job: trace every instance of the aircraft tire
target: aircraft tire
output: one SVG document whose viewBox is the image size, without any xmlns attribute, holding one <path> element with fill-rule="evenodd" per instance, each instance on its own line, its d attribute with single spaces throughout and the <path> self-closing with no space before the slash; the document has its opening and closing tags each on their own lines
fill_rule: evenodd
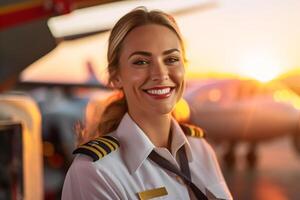
<svg viewBox="0 0 300 200">
<path fill-rule="evenodd" d="M 300 157 L 300 132 L 297 132 L 293 134 L 292 137 L 292 141 L 294 145 L 295 149 L 299 155 Z"/>
<path fill-rule="evenodd" d="M 235 167 L 236 161 L 235 148 L 236 144 L 235 142 L 231 142 L 230 141 L 229 146 L 226 152 L 224 153 L 223 158 L 224 163 L 226 167 L 226 168 L 231 169 L 233 169 Z"/>
<path fill-rule="evenodd" d="M 256 167 L 257 163 L 257 155 L 255 151 L 251 151 L 247 153 L 246 157 L 248 165 L 248 166 L 250 169 L 254 169 Z"/>
</svg>

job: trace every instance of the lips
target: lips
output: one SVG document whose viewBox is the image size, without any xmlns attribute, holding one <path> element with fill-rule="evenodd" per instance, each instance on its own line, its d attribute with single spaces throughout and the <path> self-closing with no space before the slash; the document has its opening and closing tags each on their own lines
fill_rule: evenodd
<svg viewBox="0 0 300 200">
<path fill-rule="evenodd" d="M 174 88 L 175 87 L 171 87 L 165 86 L 167 87 L 155 87 L 143 90 L 145 92 L 150 96 L 155 98 L 157 99 L 161 99 L 169 97 L 171 95 Z"/>
</svg>

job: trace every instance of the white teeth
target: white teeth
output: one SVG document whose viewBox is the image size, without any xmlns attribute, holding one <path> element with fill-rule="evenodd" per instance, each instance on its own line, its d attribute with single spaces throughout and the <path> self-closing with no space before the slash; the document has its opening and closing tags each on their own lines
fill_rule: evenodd
<svg viewBox="0 0 300 200">
<path fill-rule="evenodd" d="M 171 88 L 165 88 L 163 89 L 155 89 L 147 90 L 147 92 L 151 94 L 162 95 L 166 94 L 170 92 Z"/>
</svg>

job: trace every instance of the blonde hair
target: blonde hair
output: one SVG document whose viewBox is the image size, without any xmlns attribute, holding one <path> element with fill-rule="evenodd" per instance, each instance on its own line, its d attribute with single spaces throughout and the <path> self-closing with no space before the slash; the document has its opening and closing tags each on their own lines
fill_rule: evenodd
<svg viewBox="0 0 300 200">
<path fill-rule="evenodd" d="M 119 60 L 120 54 L 123 48 L 123 42 L 129 32 L 135 28 L 145 25 L 150 24 L 156 24 L 164 26 L 170 29 L 177 35 L 182 48 L 184 61 L 186 62 L 185 51 L 181 34 L 177 25 L 173 17 L 161 11 L 155 10 L 149 11 L 144 7 L 139 7 L 123 16 L 115 25 L 111 31 L 109 39 L 107 56 L 108 64 L 108 85 L 114 88 L 113 83 L 118 73 L 119 68 Z M 94 133 L 87 133 L 81 134 L 81 139 L 78 140 L 86 141 L 109 133 L 116 129 L 125 113 L 128 111 L 127 104 L 123 91 L 119 91 L 121 92 L 115 95 L 114 95 L 109 99 L 110 103 L 107 106 L 103 112 L 97 127 L 97 131 Z"/>
</svg>

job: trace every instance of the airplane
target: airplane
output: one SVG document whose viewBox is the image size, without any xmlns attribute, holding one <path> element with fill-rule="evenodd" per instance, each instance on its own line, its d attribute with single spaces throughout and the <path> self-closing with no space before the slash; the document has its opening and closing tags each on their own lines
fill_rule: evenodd
<svg viewBox="0 0 300 200">
<path fill-rule="evenodd" d="M 300 154 L 300 97 L 287 87 L 277 82 L 263 83 L 253 80 L 231 79 L 211 79 L 195 81 L 189 83 L 184 97 L 188 104 L 190 109 L 190 115 L 189 122 L 203 128 L 206 133 L 208 140 L 216 144 L 227 145 L 227 149 L 223 156 L 226 165 L 231 168 L 235 166 L 236 160 L 235 151 L 238 144 L 243 143 L 249 144 L 248 151 L 246 155 L 249 167 L 254 167 L 257 163 L 257 146 L 272 139 L 283 137 L 289 135 L 291 138 L 296 151 Z"/>
<path fill-rule="evenodd" d="M 19 81 L 15 74 L 20 74 L 22 70 L 54 49 L 59 43 L 63 39 L 54 37 L 49 28 L 47 23 L 50 18 L 67 14 L 72 12 L 77 9 L 108 3 L 110 0 L 26 0 L 18 1 L 2 0 L 0 6 L 0 39 L 1 43 L 0 48 L 0 78 L 1 82 L 8 81 L 14 77 L 15 81 Z"/>
</svg>

